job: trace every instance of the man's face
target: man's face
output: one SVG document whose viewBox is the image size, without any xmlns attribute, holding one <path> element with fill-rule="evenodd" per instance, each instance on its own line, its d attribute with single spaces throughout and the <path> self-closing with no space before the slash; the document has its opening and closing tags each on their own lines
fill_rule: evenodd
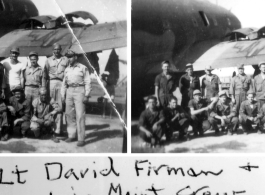
<svg viewBox="0 0 265 195">
<path fill-rule="evenodd" d="M 10 54 L 10 58 L 13 60 L 17 60 L 18 59 L 19 53 L 11 51 Z"/>
<path fill-rule="evenodd" d="M 242 68 L 238 69 L 239 74 L 241 74 L 241 76 L 244 72 L 244 70 L 245 69 Z"/>
<path fill-rule="evenodd" d="M 153 99 L 149 99 L 148 102 L 148 107 L 152 109 L 154 109 L 156 105 L 156 101 Z"/>
<path fill-rule="evenodd" d="M 265 73 L 265 64 L 262 64 L 260 67 L 261 72 L 264 73 Z"/>
<path fill-rule="evenodd" d="M 77 58 L 76 56 L 71 56 L 73 57 L 68 57 L 70 65 L 73 65 L 75 62 Z"/>
<path fill-rule="evenodd" d="M 212 70 L 205 70 L 205 71 L 207 75 L 211 75 Z"/>
<path fill-rule="evenodd" d="M 59 56 L 61 52 L 61 47 L 58 45 L 56 45 L 53 50 L 53 52 L 55 56 Z"/>
<path fill-rule="evenodd" d="M 34 56 L 30 56 L 30 58 L 29 58 L 32 66 L 35 66 L 33 67 L 37 66 L 38 58 L 39 57 L 32 55 Z"/>
<path fill-rule="evenodd" d="M 16 91 L 14 94 L 14 95 L 17 101 L 18 99 L 18 101 L 21 100 L 22 96 L 22 93 L 20 91 Z"/>
<path fill-rule="evenodd" d="M 195 100 L 199 102 L 202 98 L 201 94 L 195 94 L 194 97 Z"/>
<path fill-rule="evenodd" d="M 41 92 L 40 94 L 40 98 L 41 102 L 45 102 L 46 100 L 46 93 L 45 92 Z"/>
<path fill-rule="evenodd" d="M 189 68 L 185 71 L 187 71 L 188 75 L 192 75 L 193 73 L 193 68 Z"/>
<path fill-rule="evenodd" d="M 177 106 L 177 101 L 174 99 L 173 99 L 169 102 L 170 108 L 175 109 Z"/>
<path fill-rule="evenodd" d="M 162 65 L 162 68 L 163 72 L 168 72 L 169 70 L 169 64 L 165 63 Z"/>
<path fill-rule="evenodd" d="M 226 102 L 227 96 L 225 95 L 223 95 L 220 97 L 219 98 L 222 103 Z"/>
<path fill-rule="evenodd" d="M 248 99 L 250 103 L 253 103 L 254 99 L 254 95 L 252 94 L 248 94 L 247 96 L 247 100 Z"/>
</svg>

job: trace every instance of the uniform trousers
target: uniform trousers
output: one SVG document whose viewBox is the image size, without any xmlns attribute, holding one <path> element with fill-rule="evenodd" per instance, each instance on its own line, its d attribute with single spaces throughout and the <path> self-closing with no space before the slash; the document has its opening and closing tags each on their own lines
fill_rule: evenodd
<svg viewBox="0 0 265 195">
<path fill-rule="evenodd" d="M 84 141 L 85 139 L 85 105 L 83 102 L 83 100 L 85 96 L 85 90 L 84 86 L 81 86 L 77 87 L 69 87 L 67 88 L 66 97 L 66 114 L 65 112 L 66 118 L 68 137 L 71 138 L 76 138 L 76 132 L 77 134 L 78 141 Z"/>
</svg>

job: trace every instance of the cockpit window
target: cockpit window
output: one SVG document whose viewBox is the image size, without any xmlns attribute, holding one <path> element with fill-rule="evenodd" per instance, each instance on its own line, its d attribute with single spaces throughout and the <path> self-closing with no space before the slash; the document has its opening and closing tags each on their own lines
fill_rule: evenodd
<svg viewBox="0 0 265 195">
<path fill-rule="evenodd" d="M 199 13 L 205 26 L 209 26 L 210 24 L 208 19 L 206 15 L 203 11 L 199 11 Z"/>
<path fill-rule="evenodd" d="M 0 5 L 0 11 L 4 11 L 5 10 L 5 6 L 3 0 L 1 0 Z"/>
<path fill-rule="evenodd" d="M 227 18 L 227 22 L 230 27 L 231 23 L 231 22 L 229 18 Z"/>
</svg>

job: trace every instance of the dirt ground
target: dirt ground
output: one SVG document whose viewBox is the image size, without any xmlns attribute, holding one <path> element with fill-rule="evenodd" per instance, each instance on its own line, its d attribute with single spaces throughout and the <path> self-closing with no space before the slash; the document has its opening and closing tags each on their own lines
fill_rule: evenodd
<svg viewBox="0 0 265 195">
<path fill-rule="evenodd" d="M 0 152 L 5 153 L 122 153 L 123 133 L 122 128 L 118 118 L 110 119 L 104 119 L 97 115 L 86 114 L 86 140 L 85 138 L 86 145 L 83 147 L 77 147 L 76 144 L 78 142 L 67 143 L 60 139 L 60 143 L 55 143 L 49 139 L 43 140 L 31 138 L 12 138 L 6 142 L 0 142 Z M 63 131 L 67 137 L 65 121 Z"/>
</svg>

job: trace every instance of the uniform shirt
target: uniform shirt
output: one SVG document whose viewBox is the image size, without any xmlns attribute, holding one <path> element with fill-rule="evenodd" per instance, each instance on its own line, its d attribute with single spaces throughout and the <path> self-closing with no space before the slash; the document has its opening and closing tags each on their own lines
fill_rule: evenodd
<svg viewBox="0 0 265 195">
<path fill-rule="evenodd" d="M 197 110 L 204 108 L 208 106 L 208 101 L 206 99 L 202 99 L 199 101 L 194 100 L 196 99 L 191 99 L 188 104 L 189 109 L 190 108 L 194 108 L 192 109 Z M 207 117 L 208 116 L 208 112 L 206 111 L 204 111 L 200 113 L 195 116 Z"/>
<path fill-rule="evenodd" d="M 219 91 L 219 87 L 218 87 L 221 83 L 221 82 L 218 76 L 214 74 L 213 73 L 211 77 L 207 75 L 206 74 L 202 80 L 202 85 L 200 86 L 204 89 L 205 88 L 208 90 Z"/>
<path fill-rule="evenodd" d="M 0 63 L 0 87 L 4 88 L 3 87 L 4 82 L 5 84 L 4 78 L 5 80 L 4 75 L 4 68 L 3 64 Z"/>
<path fill-rule="evenodd" d="M 158 121 L 163 118 L 164 120 L 164 114 L 163 110 L 159 111 L 160 110 L 156 110 L 153 112 L 152 113 L 148 107 L 147 109 L 142 112 L 140 116 L 139 122 L 139 126 L 145 127 L 146 129 L 151 130 L 154 124 Z"/>
<path fill-rule="evenodd" d="M 22 101 L 21 102 L 17 101 L 18 100 L 14 97 L 16 96 L 12 96 L 9 100 L 9 105 L 13 107 L 14 108 L 16 112 L 16 116 L 14 117 L 18 118 L 22 118 L 25 121 L 29 121 L 30 119 L 31 106 L 30 101 L 29 101 L 26 99 L 22 99 Z"/>
<path fill-rule="evenodd" d="M 254 91 L 256 94 L 256 98 L 258 99 L 264 95 L 265 91 L 265 79 L 263 79 L 261 74 L 257 75 L 254 78 L 253 87 L 254 85 Z"/>
<path fill-rule="evenodd" d="M 5 70 L 5 74 L 4 83 L 1 85 L 4 87 L 7 85 L 5 84 L 12 85 L 21 85 L 21 78 L 24 68 L 25 70 L 25 65 L 19 61 L 18 62 L 18 63 L 14 65 L 14 64 L 11 63 L 11 59 L 9 58 L 8 58 L 2 62 Z"/>
<path fill-rule="evenodd" d="M 88 70 L 86 66 L 81 64 L 81 63 L 76 62 L 73 66 L 68 66 L 65 71 L 65 76 L 64 78 L 62 87 L 61 92 L 62 97 L 65 97 L 65 94 L 67 86 L 72 85 L 84 85 L 85 87 L 85 96 L 89 96 L 89 94 L 91 90 L 91 85 L 90 76 Z"/>
<path fill-rule="evenodd" d="M 174 115 L 179 114 L 179 120 L 184 118 L 188 118 L 188 116 L 186 112 L 185 112 L 181 106 L 177 105 L 175 109 L 170 109 L 172 108 L 168 107 L 164 109 L 164 113 L 165 119 L 167 123 L 171 123 L 171 120 L 176 116 Z M 177 119 L 176 120 L 177 122 Z"/>
<path fill-rule="evenodd" d="M 169 73 L 169 78 L 167 78 L 167 77 L 164 73 L 160 73 L 162 74 L 157 75 L 155 79 L 155 87 L 156 85 L 159 89 L 158 94 L 161 95 L 168 94 L 172 94 L 176 89 L 176 81 L 174 76 L 170 74 Z"/>
<path fill-rule="evenodd" d="M 48 79 L 50 80 L 54 79 L 58 79 L 62 81 L 63 81 L 65 69 L 67 68 L 68 64 L 68 58 L 62 56 L 58 59 L 54 56 L 48 57 L 45 63 L 45 69 L 47 76 Z"/>
<path fill-rule="evenodd" d="M 210 115 L 211 116 L 213 117 L 217 115 L 220 116 L 226 116 L 230 115 L 232 117 L 236 116 L 237 113 L 235 105 L 233 104 L 231 100 L 227 99 L 225 103 L 221 103 L 220 99 L 214 107 Z"/>
<path fill-rule="evenodd" d="M 250 103 L 248 100 L 246 100 L 242 102 L 240 108 L 239 114 L 242 116 L 247 117 L 245 116 L 252 117 L 256 117 L 258 113 L 258 105 L 256 101 L 255 100 L 253 104 L 251 104 Z M 252 107 L 251 105 L 252 105 L 254 106 Z"/>
<path fill-rule="evenodd" d="M 232 79 L 230 87 L 229 92 L 231 95 L 237 95 L 241 93 L 242 92 L 247 92 L 249 90 L 253 90 L 252 87 L 252 82 L 250 77 L 249 77 L 245 74 L 244 73 L 241 77 L 241 75 L 237 75 L 234 77 Z"/>
<path fill-rule="evenodd" d="M 200 81 L 198 77 L 196 76 L 191 77 L 187 74 L 186 74 L 182 76 L 181 77 L 179 81 L 179 87 L 180 91 L 182 94 L 191 92 L 191 96 L 193 96 L 193 91 L 196 89 L 200 90 Z"/>
<path fill-rule="evenodd" d="M 34 111 L 33 113 L 37 118 L 44 119 L 45 116 L 54 110 L 58 111 L 57 112 L 57 113 L 62 111 L 62 109 L 58 103 L 54 101 L 54 100 L 52 97 L 50 101 L 41 102 L 40 98 L 36 98 L 32 103 Z"/>
<path fill-rule="evenodd" d="M 31 67 L 33 66 L 28 66 L 24 72 L 25 86 L 34 86 L 45 87 L 46 85 L 46 74 L 45 76 L 44 72 L 40 66 L 39 65 L 35 68 Z"/>
</svg>

